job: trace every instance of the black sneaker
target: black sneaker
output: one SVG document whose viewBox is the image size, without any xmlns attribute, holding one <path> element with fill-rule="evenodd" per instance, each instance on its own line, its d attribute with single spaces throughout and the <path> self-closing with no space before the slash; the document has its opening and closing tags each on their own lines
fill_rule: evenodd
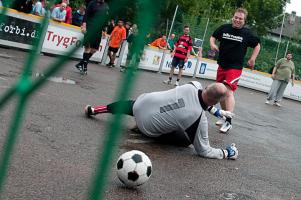
<svg viewBox="0 0 301 200">
<path fill-rule="evenodd" d="M 83 67 L 81 63 L 79 63 L 74 66 L 82 73 L 83 69 Z"/>
<path fill-rule="evenodd" d="M 85 115 L 88 117 L 92 117 L 90 116 L 95 115 L 93 107 L 91 105 L 87 105 L 85 108 Z"/>
<path fill-rule="evenodd" d="M 109 67 L 113 64 L 111 63 L 106 64 L 107 67 Z"/>
<path fill-rule="evenodd" d="M 87 66 L 84 65 L 83 68 L 83 75 L 87 75 Z"/>
</svg>

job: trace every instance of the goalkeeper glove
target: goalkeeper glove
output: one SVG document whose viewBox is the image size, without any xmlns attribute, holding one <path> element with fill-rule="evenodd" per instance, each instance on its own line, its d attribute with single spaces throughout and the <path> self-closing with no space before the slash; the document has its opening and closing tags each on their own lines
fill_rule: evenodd
<svg viewBox="0 0 301 200">
<path fill-rule="evenodd" d="M 208 108 L 208 111 L 213 115 L 219 118 L 223 118 L 224 117 L 229 118 L 233 118 L 234 115 L 235 114 L 229 111 L 227 111 L 220 109 L 219 109 L 213 106 L 212 106 Z"/>
<path fill-rule="evenodd" d="M 227 145 L 226 149 L 224 151 L 223 149 L 224 157 L 224 158 L 233 159 L 231 160 L 236 160 L 238 156 L 238 151 L 234 143 L 230 144 L 232 145 Z"/>
</svg>

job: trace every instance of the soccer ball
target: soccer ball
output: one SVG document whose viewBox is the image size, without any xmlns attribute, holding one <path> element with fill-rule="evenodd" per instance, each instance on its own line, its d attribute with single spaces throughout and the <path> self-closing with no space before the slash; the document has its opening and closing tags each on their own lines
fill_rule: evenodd
<svg viewBox="0 0 301 200">
<path fill-rule="evenodd" d="M 120 181 L 128 187 L 134 187 L 139 186 L 147 182 L 150 177 L 152 173 L 152 165 L 150 160 L 148 156 L 144 153 L 140 151 L 136 150 L 132 150 L 123 154 L 118 158 L 117 165 L 117 175 Z"/>
</svg>

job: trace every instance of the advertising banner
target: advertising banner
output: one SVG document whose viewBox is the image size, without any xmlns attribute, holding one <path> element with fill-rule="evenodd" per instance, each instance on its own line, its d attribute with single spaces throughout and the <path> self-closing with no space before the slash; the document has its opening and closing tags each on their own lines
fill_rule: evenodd
<svg viewBox="0 0 301 200">
<path fill-rule="evenodd" d="M 40 25 L 37 19 L 33 18 L 17 12 L 12 12 L 12 11 L 7 13 L 6 19 L 0 24 L 0 44 L 14 47 L 26 49 L 30 49 L 32 44 L 34 40 L 35 39 L 39 37 L 39 33 L 38 32 Z"/>
<path fill-rule="evenodd" d="M 82 58 L 84 48 L 82 47 L 83 35 L 79 29 L 67 26 L 59 25 L 61 24 L 51 22 L 48 27 L 42 48 L 42 52 L 54 54 L 61 55 L 67 52 L 75 46 L 79 48 L 73 56 L 75 58 Z M 102 39 L 101 42 L 99 49 L 91 58 L 92 62 L 93 61 L 101 62 L 107 41 L 106 39 Z"/>
<path fill-rule="evenodd" d="M 271 77 L 267 74 L 262 72 L 252 71 L 248 69 L 244 69 L 238 85 L 257 90 L 265 92 L 269 92 L 270 89 L 273 81 Z M 291 83 L 289 83 L 286 88 L 284 95 L 285 97 L 296 100 L 301 101 L 301 86 L 300 84 L 296 84 L 292 87 Z"/>
<path fill-rule="evenodd" d="M 144 51 L 140 60 L 139 68 L 144 69 L 155 71 L 159 71 L 161 61 L 162 61 L 163 52 L 160 51 L 153 48 L 146 47 L 144 50 Z"/>
<path fill-rule="evenodd" d="M 195 68 L 197 63 L 197 58 L 189 58 L 187 62 L 184 64 L 184 68 L 183 75 L 192 76 L 194 75 Z M 167 53 L 165 56 L 163 63 L 162 72 L 169 73 L 170 71 L 172 59 L 171 54 Z M 175 74 L 178 74 L 178 67 L 176 67 Z"/>
<path fill-rule="evenodd" d="M 215 80 L 216 76 L 217 68 L 218 67 L 216 63 L 217 62 L 212 62 L 211 60 L 201 59 L 198 64 L 196 72 L 196 77 L 210 79 Z"/>
</svg>

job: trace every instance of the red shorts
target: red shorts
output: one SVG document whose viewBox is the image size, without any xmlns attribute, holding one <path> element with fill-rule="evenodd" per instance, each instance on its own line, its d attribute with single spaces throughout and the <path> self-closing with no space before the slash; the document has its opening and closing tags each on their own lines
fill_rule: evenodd
<svg viewBox="0 0 301 200">
<path fill-rule="evenodd" d="M 219 65 L 217 72 L 216 82 L 224 83 L 230 87 L 232 91 L 235 91 L 237 89 L 237 85 L 241 75 L 242 71 L 241 69 L 225 69 L 220 66 Z"/>
</svg>

